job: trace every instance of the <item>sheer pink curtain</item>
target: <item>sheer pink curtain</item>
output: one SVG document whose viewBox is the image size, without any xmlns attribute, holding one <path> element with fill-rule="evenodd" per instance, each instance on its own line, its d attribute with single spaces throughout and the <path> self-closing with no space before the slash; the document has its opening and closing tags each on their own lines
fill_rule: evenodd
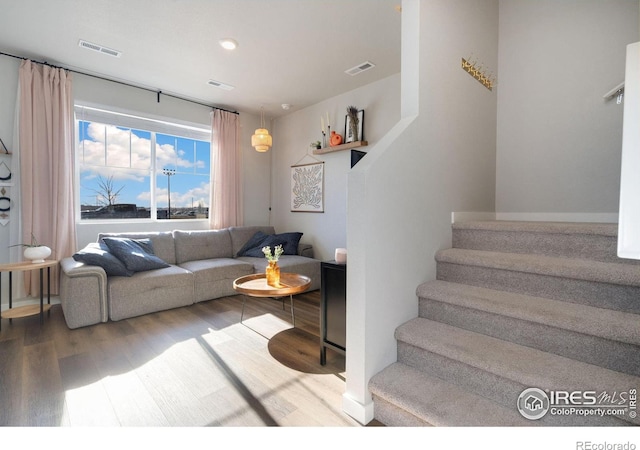
<svg viewBox="0 0 640 450">
<path fill-rule="evenodd" d="M 19 126 L 22 228 L 23 241 L 30 242 L 32 232 L 39 242 L 50 247 L 53 251 L 51 259 L 61 259 L 74 253 L 76 244 L 73 185 L 74 149 L 74 129 L 71 75 L 61 70 L 23 60 L 19 73 Z M 30 272 L 25 272 L 25 286 L 27 295 L 39 295 L 38 275 L 30 276 Z M 51 294 L 58 294 L 58 268 L 51 271 Z"/>
<path fill-rule="evenodd" d="M 212 112 L 212 149 L 213 159 L 211 171 L 211 204 L 209 210 L 209 221 L 211 229 L 219 229 L 234 226 L 239 226 L 243 224 L 242 179 L 241 175 L 242 161 L 239 134 L 239 115 L 216 109 Z"/>
</svg>

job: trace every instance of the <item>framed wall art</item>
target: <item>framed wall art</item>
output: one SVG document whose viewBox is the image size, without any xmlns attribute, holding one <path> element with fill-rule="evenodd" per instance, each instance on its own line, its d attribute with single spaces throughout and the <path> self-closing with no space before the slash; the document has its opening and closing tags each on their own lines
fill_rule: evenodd
<svg viewBox="0 0 640 450">
<path fill-rule="evenodd" d="M 363 131 L 364 133 L 364 110 L 359 110 L 355 116 L 355 118 L 348 114 L 345 117 L 345 137 L 344 142 L 347 143 L 360 141 L 364 140 Z"/>
<path fill-rule="evenodd" d="M 324 162 L 316 162 L 314 163 L 291 166 L 291 212 L 324 212 Z"/>
</svg>

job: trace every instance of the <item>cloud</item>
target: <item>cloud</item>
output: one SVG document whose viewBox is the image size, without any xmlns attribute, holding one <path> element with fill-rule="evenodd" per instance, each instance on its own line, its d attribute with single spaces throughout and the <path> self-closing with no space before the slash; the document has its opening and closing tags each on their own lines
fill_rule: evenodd
<svg viewBox="0 0 640 450">
<path fill-rule="evenodd" d="M 206 182 L 202 182 L 199 186 L 194 187 L 183 193 L 172 190 L 171 195 L 171 204 L 172 208 L 182 208 L 197 207 L 201 202 L 203 206 L 208 207 L 209 205 L 209 195 L 210 183 Z M 165 207 L 167 203 L 167 188 L 156 187 L 156 204 L 160 207 Z M 146 191 L 137 196 L 137 200 L 144 202 L 149 203 L 151 196 L 150 192 Z"/>
<path fill-rule="evenodd" d="M 112 176 L 117 180 L 135 180 L 140 181 L 144 176 L 149 174 L 152 166 L 151 151 L 151 140 L 147 138 L 138 136 L 129 130 L 110 125 L 91 122 L 87 127 L 87 139 L 82 140 L 79 145 L 83 173 L 89 173 L 89 177 L 104 176 Z M 175 146 L 170 144 L 156 144 L 155 150 L 157 168 L 174 167 L 185 169 L 196 167 L 201 168 L 205 167 L 205 161 L 194 161 L 185 158 L 186 152 L 176 150 Z"/>
</svg>

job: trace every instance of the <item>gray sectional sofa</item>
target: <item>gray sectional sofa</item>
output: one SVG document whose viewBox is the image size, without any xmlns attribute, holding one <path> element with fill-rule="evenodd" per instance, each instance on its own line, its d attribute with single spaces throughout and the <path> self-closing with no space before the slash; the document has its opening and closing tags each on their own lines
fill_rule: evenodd
<svg viewBox="0 0 640 450">
<path fill-rule="evenodd" d="M 239 256 L 239 252 L 260 232 L 275 238 L 275 229 L 269 226 L 235 227 L 219 230 L 156 232 L 150 233 L 101 233 L 94 247 L 111 240 L 103 238 L 128 238 L 138 240 L 150 240 L 153 254 L 159 258 L 164 267 L 140 271 L 124 276 L 108 275 L 103 267 L 78 261 L 72 257 L 61 259 L 60 282 L 60 299 L 66 323 L 69 328 L 77 328 L 111 320 L 115 321 L 213 299 L 237 294 L 233 288 L 233 281 L 238 277 L 255 273 L 264 273 L 267 263 L 266 258 L 257 256 Z M 280 257 L 279 264 L 282 272 L 293 272 L 308 276 L 313 281 L 309 290 L 320 289 L 320 261 L 313 258 L 313 249 L 311 245 L 299 243 L 296 254 L 285 254 Z"/>
</svg>

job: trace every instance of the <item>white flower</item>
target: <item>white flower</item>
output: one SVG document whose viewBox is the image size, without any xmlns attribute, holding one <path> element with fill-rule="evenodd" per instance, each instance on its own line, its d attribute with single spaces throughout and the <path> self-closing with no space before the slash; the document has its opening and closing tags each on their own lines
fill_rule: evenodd
<svg viewBox="0 0 640 450">
<path fill-rule="evenodd" d="M 274 254 L 272 254 L 271 248 L 270 246 L 266 246 L 262 248 L 262 252 L 263 252 L 268 261 L 278 261 L 279 257 L 283 254 L 283 247 L 281 244 L 276 246 L 274 250 Z"/>
</svg>

